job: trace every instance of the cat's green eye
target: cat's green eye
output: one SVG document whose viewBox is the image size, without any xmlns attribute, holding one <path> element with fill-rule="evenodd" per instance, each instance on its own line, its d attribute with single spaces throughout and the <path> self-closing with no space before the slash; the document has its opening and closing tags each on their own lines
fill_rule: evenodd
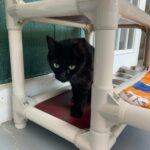
<svg viewBox="0 0 150 150">
<path fill-rule="evenodd" d="M 76 66 L 75 65 L 71 65 L 67 67 L 71 70 L 74 70 Z"/>
<path fill-rule="evenodd" d="M 53 65 L 54 68 L 58 69 L 60 66 L 59 64 L 55 63 Z"/>
</svg>

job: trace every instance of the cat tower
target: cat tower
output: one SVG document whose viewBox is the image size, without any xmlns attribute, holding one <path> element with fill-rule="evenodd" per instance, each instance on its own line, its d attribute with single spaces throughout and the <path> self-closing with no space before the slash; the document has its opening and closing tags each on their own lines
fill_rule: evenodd
<svg viewBox="0 0 150 150">
<path fill-rule="evenodd" d="M 142 78 L 148 71 L 150 64 L 150 16 L 144 12 L 130 4 L 127 0 L 54 0 L 44 0 L 27 3 L 23 2 L 23 0 L 5 0 L 7 25 L 9 40 L 10 53 L 11 61 L 12 81 L 13 92 L 12 96 L 13 104 L 13 117 L 16 128 L 20 129 L 26 127 L 26 121 L 30 120 L 55 133 L 65 139 L 75 144 L 80 150 L 109 150 L 114 144 L 117 138 L 127 124 L 139 128 L 150 131 L 150 110 L 132 105 L 124 101 L 118 94 L 123 89 L 133 84 Z M 60 116 L 57 112 L 58 112 L 54 106 L 63 105 L 67 106 L 63 102 L 68 100 L 70 97 L 69 86 L 65 84 L 65 85 L 56 87 L 54 91 L 50 91 L 46 94 L 38 95 L 29 98 L 25 94 L 25 86 L 23 58 L 22 35 L 22 28 L 24 23 L 29 21 L 34 21 L 60 24 L 82 28 L 88 33 L 92 30 L 94 30 L 96 35 L 95 42 L 96 51 L 95 49 L 94 70 L 94 80 L 92 88 L 92 93 L 91 114 L 90 111 L 90 106 L 86 105 L 86 114 L 83 119 L 76 120 L 69 118 L 69 122 L 66 118 L 61 118 L 68 113 L 60 108 L 59 111 L 62 115 L 61 109 L 65 115 Z M 112 81 L 113 59 L 114 53 L 115 33 L 118 26 L 119 22 L 119 18 L 122 18 L 124 24 L 119 25 L 121 27 L 133 27 L 140 28 L 146 32 L 147 36 L 147 45 L 145 54 L 144 63 L 146 69 L 142 72 L 133 77 L 126 82 L 113 88 Z M 82 16 L 87 18 L 85 19 L 78 19 Z M 50 98 L 50 102 L 46 100 Z M 82 122 L 86 122 L 85 126 Z M 69 16 L 75 16 L 73 18 Z M 48 112 L 50 108 L 51 112 Z"/>
</svg>

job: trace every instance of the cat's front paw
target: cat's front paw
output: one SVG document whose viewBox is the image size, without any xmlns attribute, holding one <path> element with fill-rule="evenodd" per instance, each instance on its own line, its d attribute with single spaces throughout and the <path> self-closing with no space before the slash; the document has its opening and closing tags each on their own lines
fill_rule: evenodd
<svg viewBox="0 0 150 150">
<path fill-rule="evenodd" d="M 74 106 L 71 107 L 71 116 L 77 118 L 78 118 L 82 117 L 83 113 L 83 111 L 79 108 L 74 105 Z"/>
</svg>

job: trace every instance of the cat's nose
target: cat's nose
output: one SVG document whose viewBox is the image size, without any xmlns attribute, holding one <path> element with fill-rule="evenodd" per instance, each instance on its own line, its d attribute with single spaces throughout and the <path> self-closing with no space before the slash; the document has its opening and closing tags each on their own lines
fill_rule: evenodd
<svg viewBox="0 0 150 150">
<path fill-rule="evenodd" d="M 60 81 L 65 82 L 67 81 L 66 73 L 64 72 L 62 73 L 61 73 L 60 77 Z"/>
</svg>

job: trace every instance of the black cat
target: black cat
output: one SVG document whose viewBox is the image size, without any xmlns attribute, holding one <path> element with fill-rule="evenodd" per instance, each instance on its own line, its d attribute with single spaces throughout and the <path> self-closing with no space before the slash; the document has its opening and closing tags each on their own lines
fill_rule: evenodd
<svg viewBox="0 0 150 150">
<path fill-rule="evenodd" d="M 48 61 L 53 72 L 54 72 L 56 79 L 60 80 L 61 82 L 70 81 L 72 87 L 73 99 L 73 105 L 71 108 L 71 115 L 74 117 L 81 117 L 83 113 L 84 109 L 84 105 L 86 104 L 88 98 L 89 99 L 90 99 L 91 91 L 91 86 L 93 79 L 93 61 L 94 49 L 84 38 L 70 39 L 65 40 L 61 41 L 57 41 L 48 36 L 47 37 L 47 42 L 49 51 L 48 54 Z"/>
</svg>

